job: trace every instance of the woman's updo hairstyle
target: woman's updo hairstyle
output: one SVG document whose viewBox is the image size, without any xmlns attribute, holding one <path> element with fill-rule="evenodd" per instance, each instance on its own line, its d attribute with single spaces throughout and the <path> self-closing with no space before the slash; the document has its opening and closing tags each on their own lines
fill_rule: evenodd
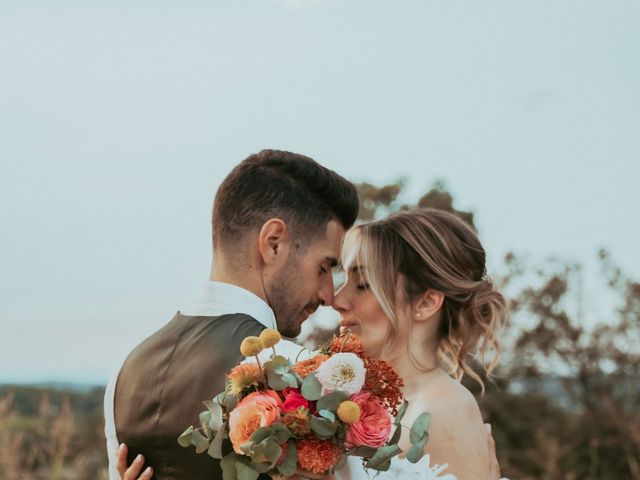
<svg viewBox="0 0 640 480">
<path fill-rule="evenodd" d="M 496 366 L 500 351 L 498 336 L 508 317 L 508 307 L 504 297 L 486 275 L 485 252 L 474 230 L 453 214 L 437 209 L 417 209 L 394 213 L 383 219 L 357 226 L 347 234 L 343 251 L 351 257 L 343 259 L 345 266 L 356 264 L 364 266 L 370 287 L 389 319 L 389 345 L 396 339 L 398 321 L 396 299 L 403 299 L 406 305 L 412 305 L 428 288 L 442 292 L 445 298 L 441 310 L 441 317 L 437 332 L 438 353 L 443 367 L 458 381 L 466 373 L 484 387 L 481 377 L 469 367 L 468 360 L 478 353 L 480 364 L 488 377 Z M 418 368 L 427 369 L 425 365 L 420 365 L 410 351 L 412 361 Z"/>
</svg>

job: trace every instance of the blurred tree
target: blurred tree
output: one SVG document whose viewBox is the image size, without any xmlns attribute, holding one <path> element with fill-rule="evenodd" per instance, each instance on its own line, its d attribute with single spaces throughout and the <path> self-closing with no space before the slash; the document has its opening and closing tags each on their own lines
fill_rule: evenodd
<svg viewBox="0 0 640 480">
<path fill-rule="evenodd" d="M 392 183 L 378 187 L 368 183 L 356 184 L 360 202 L 360 208 L 358 220 L 364 222 L 381 218 L 397 210 L 407 210 L 413 208 L 435 208 L 453 213 L 475 229 L 473 212 L 457 210 L 453 205 L 453 196 L 449 192 L 444 181 L 440 180 L 434 182 L 428 192 L 423 195 L 417 202 L 407 203 L 400 202 L 406 181 L 402 179 Z"/>
</svg>

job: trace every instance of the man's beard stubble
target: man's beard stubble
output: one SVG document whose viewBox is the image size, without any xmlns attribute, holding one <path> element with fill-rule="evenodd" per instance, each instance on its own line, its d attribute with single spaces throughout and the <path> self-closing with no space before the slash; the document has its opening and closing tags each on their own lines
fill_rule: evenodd
<svg viewBox="0 0 640 480">
<path fill-rule="evenodd" d="M 295 294 L 302 289 L 302 281 L 297 263 L 294 258 L 290 258 L 285 265 L 273 278 L 266 293 L 269 303 L 275 314 L 278 329 L 281 334 L 286 337 L 292 338 L 296 337 L 300 334 L 303 311 L 308 308 L 314 310 L 317 308 L 317 304 L 306 303 L 306 299 L 301 299 Z"/>
</svg>

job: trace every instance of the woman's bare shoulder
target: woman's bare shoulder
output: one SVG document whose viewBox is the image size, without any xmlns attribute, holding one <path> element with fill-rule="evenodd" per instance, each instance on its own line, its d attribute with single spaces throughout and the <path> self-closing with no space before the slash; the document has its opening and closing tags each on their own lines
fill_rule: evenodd
<svg viewBox="0 0 640 480">
<path fill-rule="evenodd" d="M 425 392 L 428 411 L 432 414 L 427 450 L 435 463 L 449 463 L 449 470 L 460 479 L 472 478 L 472 473 L 488 472 L 488 454 L 486 436 L 481 413 L 478 405 L 474 397 L 465 387 L 455 380 L 448 378 L 433 383 Z"/>
</svg>

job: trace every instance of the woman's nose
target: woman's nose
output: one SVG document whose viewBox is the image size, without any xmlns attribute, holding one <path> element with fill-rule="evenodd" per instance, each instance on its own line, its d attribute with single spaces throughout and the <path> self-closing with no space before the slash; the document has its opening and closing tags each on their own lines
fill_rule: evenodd
<svg viewBox="0 0 640 480">
<path fill-rule="evenodd" d="M 348 310 L 349 304 L 346 293 L 345 289 L 345 285 L 337 290 L 333 298 L 333 303 L 332 305 L 334 309 L 341 313 Z"/>
</svg>

